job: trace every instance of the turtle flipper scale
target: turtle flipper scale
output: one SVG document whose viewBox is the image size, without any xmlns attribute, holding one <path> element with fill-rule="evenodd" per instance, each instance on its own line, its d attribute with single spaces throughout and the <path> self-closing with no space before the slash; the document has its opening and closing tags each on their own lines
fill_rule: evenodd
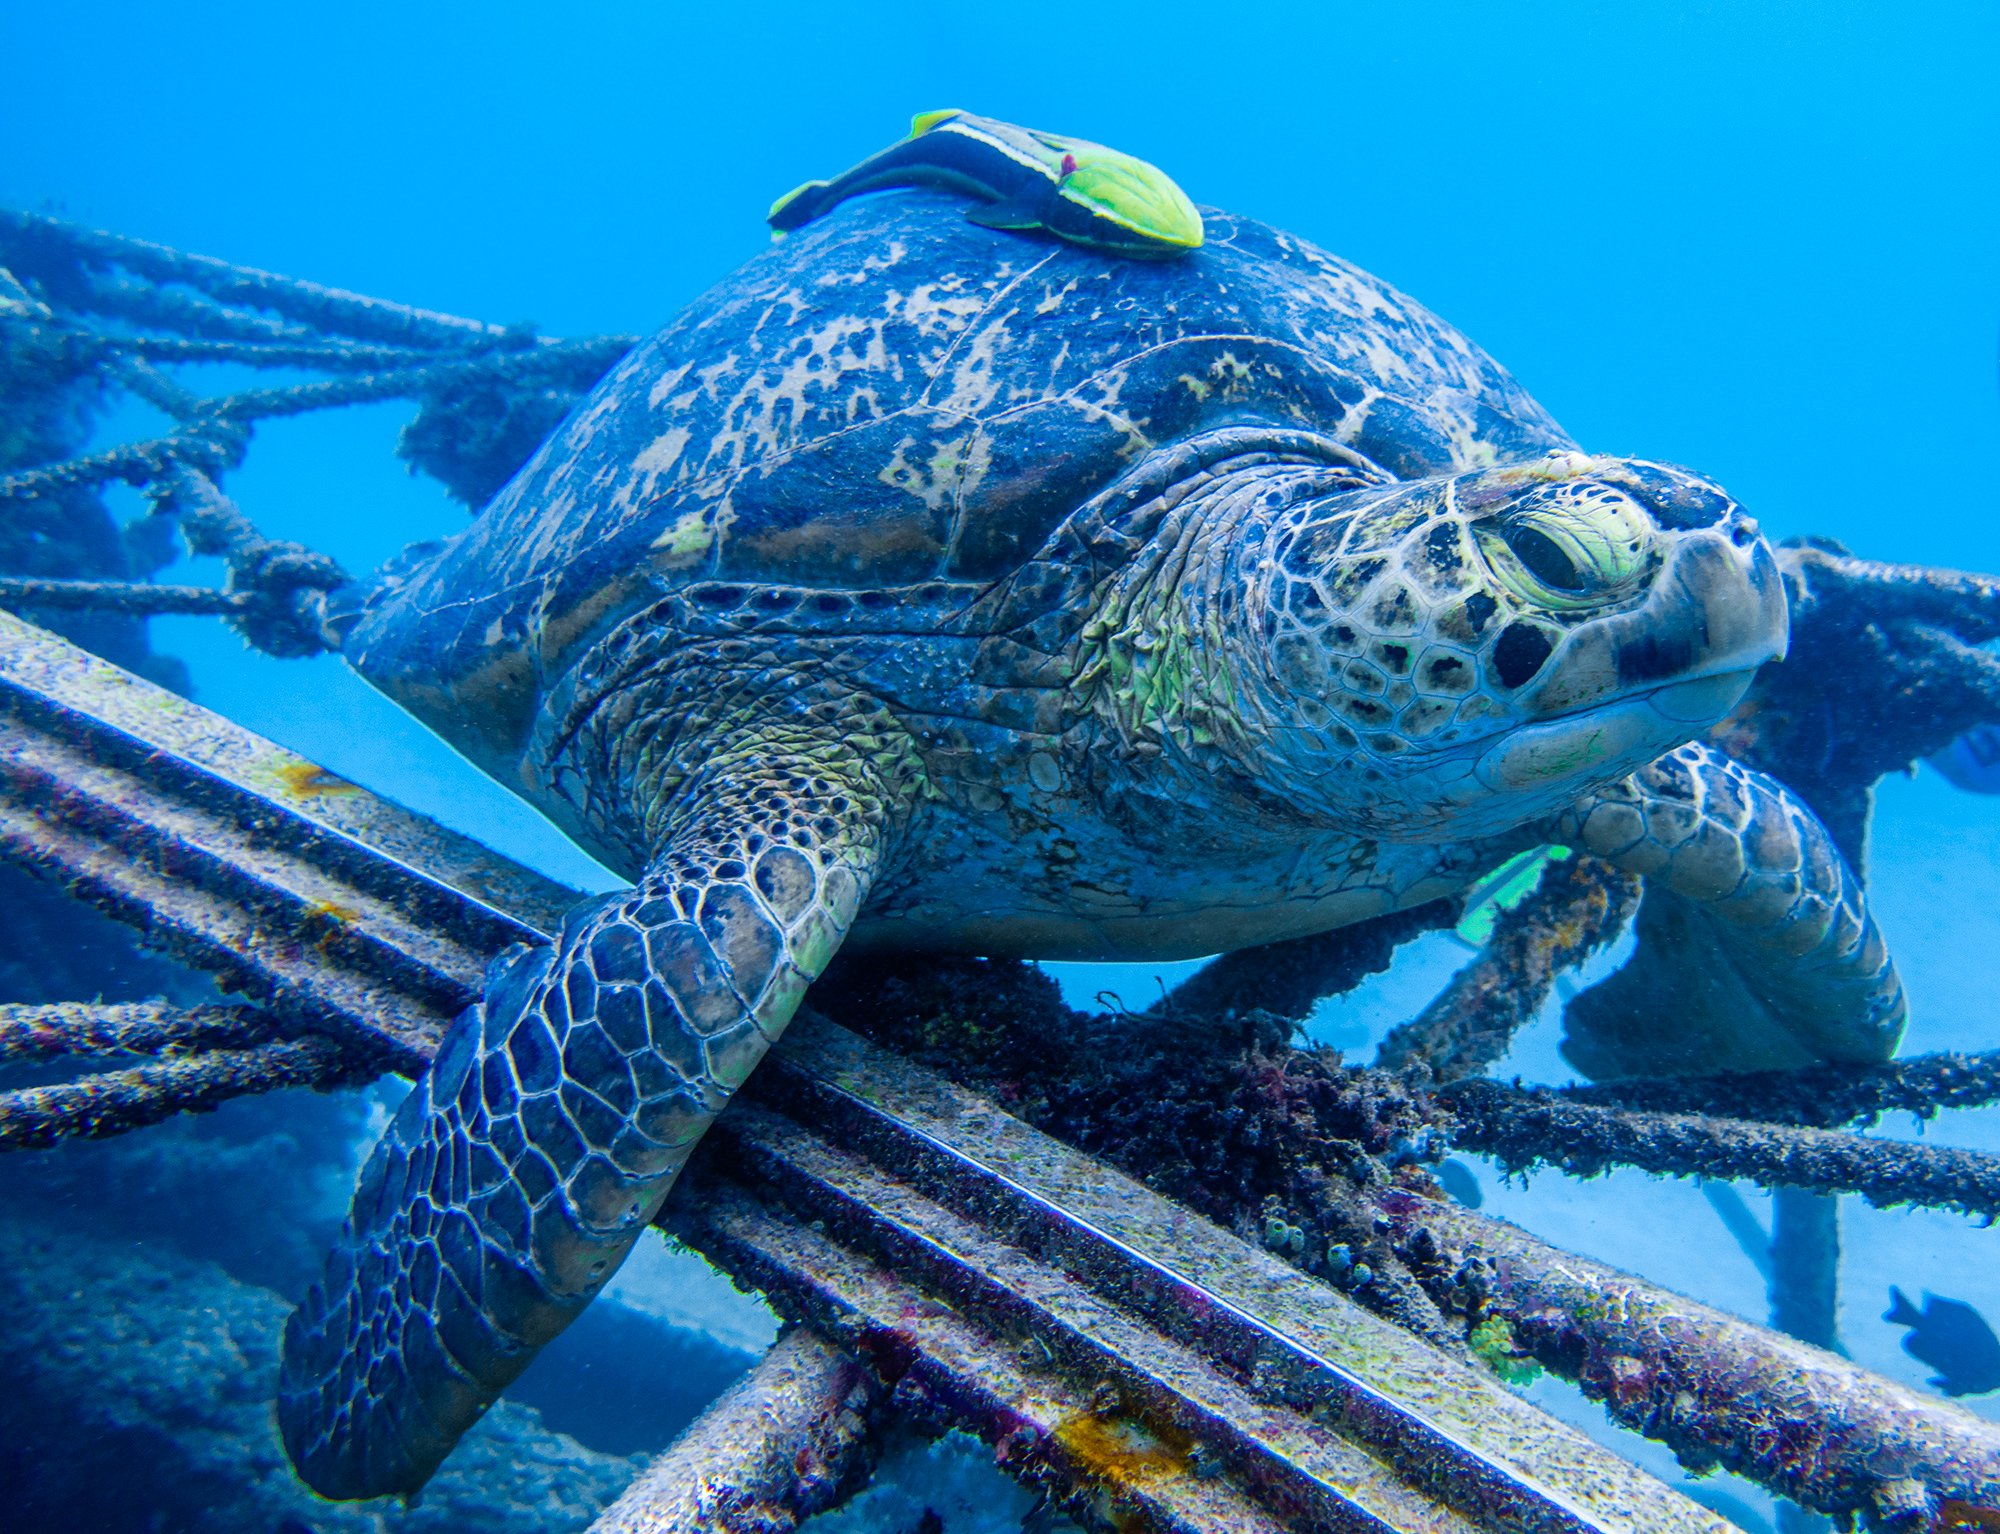
<svg viewBox="0 0 2000 1534">
<path fill-rule="evenodd" d="M 1647 877 L 1648 893 L 1640 921 L 1641 951 L 1625 971 L 1571 1004 L 1569 1055 L 1590 1074 L 1633 1074 L 1656 1069 L 1755 1069 L 1825 1060 L 1880 1061 L 1892 1056 L 1908 1020 L 1904 988 L 1857 879 L 1819 819 L 1783 785 L 1702 744 L 1690 743 L 1572 806 L 1555 822 L 1554 837 Z M 1594 1064 L 1578 1058 L 1577 1036 L 1594 1032 L 1606 1042 Z M 1668 1037 L 1707 1033 L 1707 1048 L 1676 1053 Z M 1658 1017 L 1612 1016 L 1651 1010 Z"/>
<path fill-rule="evenodd" d="M 318 1283 L 286 1326 L 277 1410 L 285 1444 L 303 1480 L 335 1501 L 416 1492 L 506 1386 L 590 1303 L 659 1209 L 696 1142 L 788 1022 L 806 988 L 838 946 L 866 893 L 898 811 L 898 787 L 840 750 L 790 754 L 767 735 L 749 749 L 712 751 L 703 772 L 675 783 L 656 853 L 636 888 L 587 902 L 571 912 L 555 947 L 514 950 L 493 967 L 484 999 L 455 1021 L 430 1069 L 404 1102 L 364 1169 L 349 1219 Z"/>
</svg>

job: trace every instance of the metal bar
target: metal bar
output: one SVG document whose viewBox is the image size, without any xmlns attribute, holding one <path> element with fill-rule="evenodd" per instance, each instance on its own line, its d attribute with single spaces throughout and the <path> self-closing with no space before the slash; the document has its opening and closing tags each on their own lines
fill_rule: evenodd
<svg viewBox="0 0 2000 1534">
<path fill-rule="evenodd" d="M 1704 1180 L 1699 1186 L 1703 1196 L 1745 1255 L 1768 1285 L 1773 1273 L 1772 1237 L 1732 1185 Z"/>
<path fill-rule="evenodd" d="M 1388 970 L 1398 946 L 1424 932 L 1454 925 L 1461 915 L 1456 899 L 1442 899 L 1313 936 L 1276 942 L 1219 956 L 1146 1010 L 1151 1026 L 1172 1027 L 1187 1036 L 1187 1047 L 1230 1048 L 1248 1023 L 1253 1034 L 1260 1020 L 1281 1022 L 1273 1037 L 1287 1037 L 1282 1021 L 1305 1019 L 1322 997 L 1346 992 L 1368 975 Z"/>
<path fill-rule="evenodd" d="M 433 348 L 461 348 L 506 337 L 506 327 L 394 303 L 172 249 L 30 213 L 0 210 L 0 247 L 17 273 L 37 275 L 42 254 L 88 266 L 115 264 L 153 282 L 186 284 L 221 302 L 269 309 L 321 329 L 362 339 Z"/>
<path fill-rule="evenodd" d="M 1773 1190 L 1773 1225 L 1770 1246 L 1771 1271 L 1767 1280 L 1773 1328 L 1829 1351 L 1843 1351 L 1838 1332 L 1840 1250 L 1839 1198 L 1781 1185 Z"/>
<path fill-rule="evenodd" d="M 181 464 L 195 464 L 214 474 L 235 466 L 248 439 L 249 427 L 213 417 L 162 437 L 117 446 L 103 451 L 0 477 L 0 499 L 39 497 L 69 484 L 94 484 L 117 479 L 136 486 L 146 484 Z"/>
<path fill-rule="evenodd" d="M 442 358 L 413 367 L 217 397 L 210 403 L 218 415 L 237 422 L 299 414 L 325 408 L 382 399 L 413 397 L 433 390 L 474 381 L 521 383 L 552 373 L 590 369 L 592 381 L 639 341 L 635 336 L 614 335 L 550 342 L 523 350 L 496 352 L 463 359 Z"/>
<path fill-rule="evenodd" d="M 1478 1077 L 1506 1054 L 1516 1032 L 1536 1016 L 1553 988 L 1557 976 L 1612 941 L 1625 929 L 1638 907 L 1642 881 L 1597 858 L 1578 854 L 1546 865 L 1536 890 L 1511 910 L 1501 911 L 1478 958 L 1461 969 L 1418 1017 L 1393 1029 L 1377 1051 L 1376 1066 L 1391 1070 L 1422 1062 L 1439 1082 Z"/>
<path fill-rule="evenodd" d="M 1941 1110 L 1981 1107 L 2000 1099 L 2000 1050 L 1975 1053 L 1939 1052 L 1882 1063 L 1821 1064 L 1793 1069 L 1700 1076 L 1635 1078 L 1557 1089 L 1559 1101 L 1669 1113 L 1699 1113 L 1764 1122 L 1830 1128 L 1850 1123 L 1873 1123 L 1882 1113 L 1902 1110 L 1927 1119 Z"/>
<path fill-rule="evenodd" d="M 802 1014 L 753 1081 L 751 1096 L 821 1130 L 846 1152 L 806 1144 L 803 1131 L 745 1111 L 720 1125 L 757 1186 L 785 1189 L 811 1218 L 845 1226 L 902 1279 L 916 1275 L 956 1308 L 996 1316 L 999 1330 L 1026 1330 L 1096 1374 L 1120 1377 L 1149 1413 L 1192 1440 L 1216 1445 L 1285 1511 L 1351 1527 L 1406 1523 L 1409 1488 L 1448 1504 L 1480 1528 L 1567 1531 L 1607 1528 L 1606 1502 L 1644 1503 L 1643 1482 L 1622 1460 L 1591 1447 L 1490 1381 L 1274 1257 L 963 1090 L 811 1014 Z M 990 1268 L 945 1257 L 970 1229 L 980 1242 L 1016 1248 L 1000 1281 L 981 1278 Z M 1385 1504 L 1373 1508 L 1346 1489 L 1374 1481 Z M 1655 1507 L 1652 1528 L 1676 1527 L 1676 1520 Z"/>
<path fill-rule="evenodd" d="M 2000 1216 L 2000 1157 L 1988 1152 L 1871 1138 L 1841 1131 L 1734 1120 L 1705 1115 L 1657 1113 L 1587 1105 L 1549 1093 L 1478 1079 L 1452 1082 L 1437 1095 L 1461 1123 L 1453 1137 L 1458 1146 L 1492 1155 L 1510 1173 L 1546 1164 L 1583 1178 L 1625 1164 L 1652 1172 L 1730 1180 L 1743 1179 L 1815 1193 L 1857 1192 L 1879 1207 L 1909 1204 Z"/>
<path fill-rule="evenodd" d="M 174 337 L 119 336 L 112 347 L 155 363 L 230 362 L 257 368 L 293 368 L 324 371 L 371 371 L 419 365 L 435 354 L 409 348 L 328 341 L 287 345 L 233 340 Z"/>
<path fill-rule="evenodd" d="M 0 1005 L 0 1062 L 47 1060 L 65 1056 L 100 1057 L 131 1053 L 152 1055 L 220 1048 L 247 1048 L 271 1040 L 279 1032 L 276 1020 L 267 1012 L 247 1007 L 202 1006 L 183 1010 L 155 1000 L 135 1003 L 93 1004 L 72 1002 Z"/>
<path fill-rule="evenodd" d="M 1933 567 L 1871 561 L 1812 547 L 1784 548 L 1779 560 L 1797 588 L 1791 604 L 1796 617 L 1821 618 L 1821 609 L 1831 609 L 1836 621 L 1874 623 L 1908 619 L 1943 625 L 1964 641 L 1976 644 L 2000 637 L 2000 577 Z"/>
<path fill-rule="evenodd" d="M 144 357 L 114 348 L 109 353 L 112 365 L 109 371 L 137 396 L 178 422 L 194 421 L 202 415 L 206 401 L 174 377 L 155 367 Z"/>
<path fill-rule="evenodd" d="M 1212 1473 L 1185 1438 L 1167 1437 L 1087 1376 L 1074 1379 L 1057 1358 L 1044 1359 L 1032 1339 L 995 1332 L 890 1268 L 814 1229 L 792 1211 L 762 1203 L 739 1178 L 717 1174 L 713 1153 L 700 1155 L 669 1202 L 670 1228 L 729 1271 L 861 1352 L 902 1390 L 914 1385 L 996 1446 L 996 1461 L 1023 1483 L 1043 1486 L 1064 1500 L 1100 1501 L 1098 1523 L 1115 1527 L 1145 1527 L 1171 1534 L 1282 1534 L 1293 1525 L 1263 1508 L 1230 1478 Z M 1439 1508 L 1420 1505 L 1403 1529 L 1465 1534 L 1465 1523 Z M 1370 1534 L 1382 1534 L 1381 1524 L 1369 1521 Z"/>
<path fill-rule="evenodd" d="M 60 288 L 60 300 L 66 310 L 116 318 L 137 326 L 219 341 L 277 345 L 319 345 L 328 343 L 328 335 L 316 327 L 279 320 L 251 310 L 225 306 L 185 288 L 158 286 L 148 281 L 81 269 L 48 286 Z"/>
<path fill-rule="evenodd" d="M 1860 1368 L 1845 1359 L 1548 1244 L 1512 1225 L 1403 1190 L 1383 1189 L 1371 1196 L 1402 1246 L 1426 1231 L 1448 1267 L 1478 1257 L 1518 1342 L 1552 1372 L 1575 1381 L 1620 1424 L 1665 1442 L 1692 1468 L 1719 1464 L 1817 1511 L 1839 1515 L 1868 1514 L 1877 1527 L 1928 1527 L 1908 1520 L 1945 1498 L 1986 1506 L 2000 1505 L 2000 1424 Z"/>
<path fill-rule="evenodd" d="M 144 583 L 46 579 L 27 577 L 0 577 L 0 603 L 10 608 L 32 608 L 46 610 L 109 609 L 139 617 L 166 614 L 233 614 L 251 605 L 253 593 L 215 588 Z"/>
<path fill-rule="evenodd" d="M 592 1525 L 589 1534 L 769 1534 L 828 1506 L 838 1497 L 865 1444 L 868 1412 L 884 1393 L 883 1383 L 864 1360 L 808 1327 L 796 1327 L 770 1349 L 761 1362 L 705 1410 Z"/>
<path fill-rule="evenodd" d="M 0 857 L 60 882 L 72 893 L 145 931 L 147 938 L 305 1026 L 347 1038 L 402 1072 L 420 1071 L 445 1023 L 475 997 L 487 961 L 509 943 L 543 941 L 540 929 L 506 912 L 520 909 L 545 925 L 575 896 L 242 730 L 0 613 Z"/>
<path fill-rule="evenodd" d="M 203 411 L 174 433 L 0 477 L 0 499 L 37 497 L 64 485 L 122 479 L 138 485 L 162 477 L 172 466 L 190 464 L 214 473 L 234 463 L 246 441 L 251 421 L 376 400 L 411 397 L 474 380 L 517 384 L 566 369 L 590 368 L 602 373 L 636 342 L 632 336 L 613 336 L 554 343 L 532 349 L 441 360 L 422 366 L 217 397 L 202 401 Z"/>
<path fill-rule="evenodd" d="M 158 1060 L 142 1066 L 87 1075 L 79 1080 L 0 1093 L 0 1152 L 45 1148 L 67 1138 L 107 1138 L 156 1123 L 182 1112 L 208 1110 L 233 1097 L 288 1088 L 362 1085 L 381 1074 L 374 1061 L 323 1036 L 309 1035 L 240 1049 L 224 1048 Z"/>
</svg>

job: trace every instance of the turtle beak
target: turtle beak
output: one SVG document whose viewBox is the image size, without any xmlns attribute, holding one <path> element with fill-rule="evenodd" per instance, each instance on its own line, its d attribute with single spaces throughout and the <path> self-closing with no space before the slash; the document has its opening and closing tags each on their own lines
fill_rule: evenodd
<svg viewBox="0 0 2000 1534">
<path fill-rule="evenodd" d="M 1789 637 L 1789 608 L 1773 553 L 1749 517 L 1734 512 L 1708 528 L 1670 533 L 1666 563 L 1641 607 L 1588 624 L 1570 635 L 1521 704 L 1532 721 L 1496 740 L 1478 757 L 1472 776 L 1486 789 L 1503 795 L 1552 790 L 1574 792 L 1617 776 L 1705 732 L 1738 704 L 1762 665 L 1784 657 Z"/>
<path fill-rule="evenodd" d="M 1489 655 L 1494 673 L 1509 690 L 1514 724 L 1409 755 L 1405 790 L 1437 809 L 1424 834 L 1474 835 L 1509 827 L 1618 777 L 1699 736 L 1736 706 L 1763 665 L 1785 656 L 1790 612 L 1776 558 L 1753 521 L 1722 492 L 1695 476 L 1633 461 L 1588 460 L 1588 477 L 1629 486 L 1647 522 L 1630 530 L 1625 543 L 1643 550 L 1650 567 L 1619 611 L 1578 613 L 1567 622 L 1555 602 L 1539 613 L 1524 603 L 1501 631 Z M 1518 538 L 1488 560 L 1515 557 L 1542 584 L 1573 576 L 1545 548 Z M 1555 481 L 1568 463 L 1531 466 Z M 1549 521 L 1548 541 L 1561 547 L 1561 523 Z M 1534 637 L 1533 644 L 1508 638 L 1516 629 Z M 1509 670 L 1530 674 L 1510 681 Z"/>
<path fill-rule="evenodd" d="M 1692 679 L 1584 711 L 1564 715 L 1508 733 L 1479 757 L 1473 772 L 1480 785 L 1499 793 L 1531 791 L 1559 784 L 1585 786 L 1584 774 L 1597 781 L 1615 778 L 1694 737 L 1726 715 L 1747 689 L 1755 674 L 1754 667 Z"/>
<path fill-rule="evenodd" d="M 1667 717 L 1686 723 L 1690 737 L 1722 717 L 1735 704 L 1760 666 L 1785 657 L 1789 638 L 1789 607 L 1775 557 L 1750 517 L 1735 511 L 1711 527 L 1670 533 L 1666 561 L 1643 603 L 1628 612 L 1605 617 L 1570 634 L 1521 702 L 1530 717 L 1550 718 L 1598 708 L 1623 699 L 1650 694 Z"/>
</svg>

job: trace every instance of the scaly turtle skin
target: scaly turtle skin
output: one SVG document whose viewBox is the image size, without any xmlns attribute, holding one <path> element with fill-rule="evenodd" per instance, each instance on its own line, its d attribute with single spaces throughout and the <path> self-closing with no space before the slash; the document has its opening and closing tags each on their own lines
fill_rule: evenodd
<svg viewBox="0 0 2000 1534">
<path fill-rule="evenodd" d="M 459 540 L 383 587 L 347 641 L 351 662 L 635 883 L 575 910 L 554 947 L 509 955 L 398 1114 L 364 1172 L 348 1229 L 286 1335 L 279 1419 L 305 1480 L 333 1498 L 414 1491 L 518 1371 L 598 1292 L 655 1213 L 687 1156 L 842 941 L 1049 958 L 1173 959 L 1318 932 L 1456 891 L 1524 848 L 1556 839 L 1603 855 L 1702 903 L 1775 1026 L 1756 1059 L 1885 1058 L 1901 1030 L 1902 993 L 1852 877 L 1818 824 L 1777 785 L 1692 744 L 1786 643 L 1786 597 L 1756 525 L 1712 482 L 1665 464 L 1585 455 L 1472 343 L 1402 296 L 1292 236 L 1213 212 L 1203 250 L 1151 264 L 967 224 L 952 197 L 921 189 L 844 202 L 735 274 L 624 362 Z"/>
</svg>

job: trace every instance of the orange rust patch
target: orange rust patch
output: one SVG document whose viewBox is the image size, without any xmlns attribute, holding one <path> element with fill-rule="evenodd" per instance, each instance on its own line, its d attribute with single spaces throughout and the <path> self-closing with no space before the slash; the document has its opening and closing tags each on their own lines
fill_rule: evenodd
<svg viewBox="0 0 2000 1534">
<path fill-rule="evenodd" d="M 277 775 L 293 793 L 302 795 L 355 793 L 361 791 L 357 786 L 327 772 L 322 768 L 310 763 L 280 765 L 276 770 Z"/>
<path fill-rule="evenodd" d="M 1187 1473 L 1192 1440 L 1170 1427 L 1152 1425 L 1129 1416 L 1084 1414 L 1060 1423 L 1053 1436 L 1083 1472 L 1103 1481 L 1131 1484 Z"/>
<path fill-rule="evenodd" d="M 1985 1534 L 2000 1534 L 2000 1510 L 1955 1499 L 1945 1499 L 1940 1502 L 1933 1529 L 1937 1531 L 1981 1531 Z"/>
</svg>

